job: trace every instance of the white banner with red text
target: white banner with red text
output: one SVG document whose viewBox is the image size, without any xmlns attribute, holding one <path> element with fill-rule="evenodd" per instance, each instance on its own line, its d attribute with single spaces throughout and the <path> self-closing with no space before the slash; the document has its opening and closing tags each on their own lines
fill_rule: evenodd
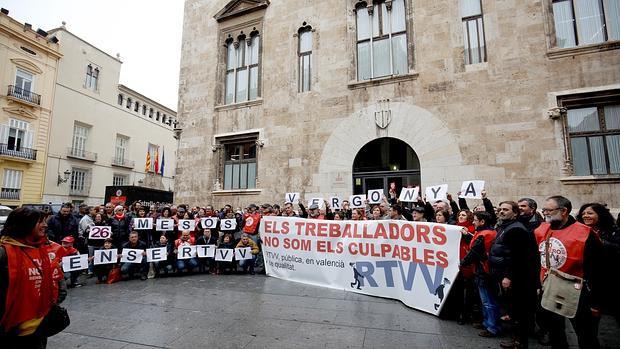
<svg viewBox="0 0 620 349">
<path fill-rule="evenodd" d="M 391 220 L 371 221 L 330 221 L 271 216 L 266 216 L 261 219 L 260 232 L 267 275 L 292 281 L 400 300 L 407 306 L 433 314 L 438 315 L 458 273 L 460 233 L 461 227 L 442 224 Z"/>
</svg>

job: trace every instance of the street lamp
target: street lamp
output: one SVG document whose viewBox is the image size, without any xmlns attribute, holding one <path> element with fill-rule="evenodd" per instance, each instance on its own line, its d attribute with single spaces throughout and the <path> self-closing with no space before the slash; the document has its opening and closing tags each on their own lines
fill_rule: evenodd
<svg viewBox="0 0 620 349">
<path fill-rule="evenodd" d="M 60 174 L 58 174 L 57 182 L 57 186 L 58 186 L 63 183 L 67 182 L 71 174 L 72 173 L 68 170 L 65 170 L 63 173 L 64 176 L 62 178 Z"/>
</svg>

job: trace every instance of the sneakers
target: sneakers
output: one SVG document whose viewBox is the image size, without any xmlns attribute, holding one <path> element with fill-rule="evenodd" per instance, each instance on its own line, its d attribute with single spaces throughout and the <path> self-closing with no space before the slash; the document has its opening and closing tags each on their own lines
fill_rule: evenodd
<svg viewBox="0 0 620 349">
<path fill-rule="evenodd" d="M 497 337 L 497 335 L 485 329 L 485 330 L 482 331 L 478 333 L 479 336 L 487 338 Z"/>
</svg>

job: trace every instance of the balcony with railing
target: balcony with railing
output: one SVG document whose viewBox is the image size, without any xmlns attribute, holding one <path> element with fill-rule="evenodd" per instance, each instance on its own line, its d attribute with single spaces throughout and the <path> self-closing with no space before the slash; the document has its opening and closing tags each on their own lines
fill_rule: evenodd
<svg viewBox="0 0 620 349">
<path fill-rule="evenodd" d="M 134 168 L 135 164 L 135 162 L 133 161 L 118 157 L 113 157 L 111 163 L 112 167 L 113 166 L 128 168 Z"/>
<path fill-rule="evenodd" d="M 18 200 L 20 199 L 20 195 L 21 189 L 9 188 L 1 188 L 0 193 L 0 199 L 7 200 Z"/>
<path fill-rule="evenodd" d="M 28 104 L 40 105 L 41 100 L 41 96 L 31 91 L 29 91 L 13 85 L 8 86 L 7 96 L 15 100 L 30 103 Z"/>
<path fill-rule="evenodd" d="M 69 147 L 68 149 L 67 147 L 67 157 L 83 160 L 92 162 L 96 162 L 97 160 L 97 154 L 95 153 L 86 151 L 82 149 L 78 148 Z"/>
<path fill-rule="evenodd" d="M 84 187 L 70 187 L 69 192 L 70 195 L 75 196 L 89 196 L 89 189 L 91 189 L 87 186 L 82 186 Z"/>
<path fill-rule="evenodd" d="M 12 144 L 0 143 L 0 157 L 8 157 L 17 159 L 21 160 L 25 160 L 29 162 L 36 161 L 37 153 L 36 149 L 27 148 L 19 146 Z"/>
</svg>

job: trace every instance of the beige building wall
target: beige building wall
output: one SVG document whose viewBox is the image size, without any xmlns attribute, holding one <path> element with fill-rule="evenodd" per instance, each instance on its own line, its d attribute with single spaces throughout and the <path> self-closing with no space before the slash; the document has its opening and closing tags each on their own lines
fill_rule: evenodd
<svg viewBox="0 0 620 349">
<path fill-rule="evenodd" d="M 50 41 L 50 37 L 44 32 L 38 33 L 29 26 L 13 19 L 3 12 L 0 16 L 0 82 L 1 86 L 0 99 L 0 177 L 2 186 L 0 190 L 0 204 L 15 207 L 25 203 L 38 203 L 42 201 L 45 168 L 47 158 L 49 126 L 52 113 L 58 62 L 61 56 L 58 44 Z"/>
<path fill-rule="evenodd" d="M 174 136 L 176 112 L 118 83 L 122 61 L 117 57 L 112 57 L 61 27 L 50 32 L 59 39 L 63 58 L 60 62 L 54 109 L 55 118 L 52 123 L 45 185 L 44 202 L 84 202 L 88 204 L 100 204 L 104 202 L 105 187 L 115 184 L 114 177 L 124 185 L 139 185 L 164 190 L 174 190 L 174 175 L 177 141 Z M 159 159 L 165 154 L 165 167 L 163 175 L 154 173 L 153 167 L 146 172 L 145 162 L 149 144 L 159 147 Z M 97 68 L 96 83 L 91 77 Z M 131 97 L 131 105 L 127 105 L 127 99 Z M 147 106 L 147 112 L 143 114 L 143 106 Z M 139 111 L 134 107 L 139 103 Z M 162 119 L 165 113 L 167 122 Z M 150 109 L 154 112 L 151 118 Z"/>
<path fill-rule="evenodd" d="M 408 73 L 361 83 L 356 76 L 356 34 L 355 5 L 361 1 L 257 1 L 263 8 L 244 14 L 242 8 L 250 2 L 221 0 L 186 0 L 180 83 L 179 119 L 183 130 L 180 144 L 175 193 L 178 202 L 242 206 L 252 202 L 283 202 L 285 192 L 301 192 L 303 197 L 339 195 L 347 198 L 354 188 L 352 168 L 355 157 L 364 145 L 378 138 L 390 137 L 405 141 L 419 157 L 422 187 L 448 182 L 450 192 L 455 194 L 463 180 L 484 179 L 490 197 L 496 202 L 528 196 L 540 201 L 549 195 L 562 194 L 573 200 L 574 205 L 592 201 L 604 202 L 617 211 L 620 207 L 620 178 L 619 174 L 577 176 L 571 170 L 571 145 L 564 140 L 565 116 L 558 98 L 604 91 L 620 105 L 620 41 L 610 39 L 603 43 L 563 49 L 556 47 L 551 1 L 527 2 L 482 0 L 488 62 L 468 65 L 464 62 L 463 25 L 458 1 L 438 0 L 406 1 L 408 53 Z M 260 97 L 251 102 L 223 106 L 225 41 L 228 26 L 240 26 L 257 17 L 261 43 Z M 262 145 L 257 152 L 257 188 L 252 190 L 221 191 L 222 159 L 218 139 L 254 131 Z M 306 25 L 313 26 L 311 92 L 298 93 L 298 29 Z M 391 112 L 391 122 L 383 129 L 376 124 L 375 114 L 382 111 Z M 227 12 L 232 15 L 219 23 L 213 16 Z"/>
</svg>

